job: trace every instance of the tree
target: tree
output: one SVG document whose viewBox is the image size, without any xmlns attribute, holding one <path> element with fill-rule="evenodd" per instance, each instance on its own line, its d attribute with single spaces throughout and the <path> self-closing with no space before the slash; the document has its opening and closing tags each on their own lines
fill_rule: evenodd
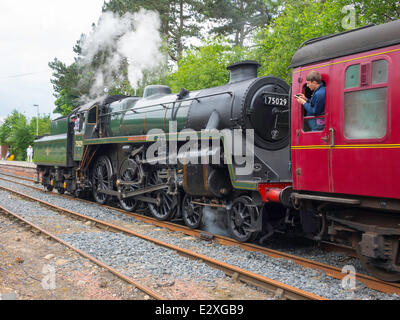
<svg viewBox="0 0 400 320">
<path fill-rule="evenodd" d="M 255 53 L 256 59 L 263 65 L 260 69 L 260 74 L 278 76 L 291 83 L 291 71 L 288 67 L 294 54 L 304 41 L 312 38 L 344 31 L 346 31 L 342 25 L 342 21 L 345 15 L 342 12 L 343 7 L 352 3 L 350 0 L 322 1 L 312 0 L 294 0 L 285 2 L 284 10 L 274 19 L 269 27 L 263 29 L 262 33 L 258 35 L 257 42 L 259 46 Z"/>
<path fill-rule="evenodd" d="M 5 144 L 9 146 L 10 153 L 15 155 L 15 160 L 26 160 L 26 150 L 28 146 L 33 144 L 36 134 L 36 128 L 37 124 L 36 117 L 32 118 L 29 125 L 25 116 L 16 110 L 15 110 L 8 116 L 7 116 L 0 128 L 0 144 Z M 50 116 L 39 117 L 39 135 L 50 133 L 50 122 L 51 124 Z"/>
<path fill-rule="evenodd" d="M 26 117 L 21 113 L 20 114 L 17 110 L 13 110 L 10 115 L 9 115 L 5 118 L 3 123 L 0 128 L 0 144 L 8 144 L 8 141 L 13 127 L 15 127 L 16 123 L 20 121 L 20 119 L 24 119 L 24 121 L 26 121 Z"/>
<path fill-rule="evenodd" d="M 39 116 L 38 127 L 38 135 L 41 136 L 48 134 L 50 134 L 51 126 L 51 122 L 50 115 L 42 115 L 44 116 Z M 37 117 L 32 117 L 29 123 L 30 132 L 34 138 L 36 136 L 37 128 Z"/>
<path fill-rule="evenodd" d="M 396 20 L 400 18 L 400 0 L 388 0 L 384 1 L 380 0 L 364 0 L 362 1 L 353 1 L 352 5 L 353 4 L 357 10 L 358 16 L 362 25 L 373 23 L 375 24 L 379 24 Z"/>
<path fill-rule="evenodd" d="M 222 39 L 218 38 L 208 42 L 206 42 L 204 46 L 186 51 L 185 55 L 178 63 L 179 68 L 166 79 L 167 84 L 170 86 L 173 92 L 178 92 L 180 88 L 184 88 L 190 91 L 195 90 L 223 85 L 229 82 L 229 71 L 225 68 L 231 64 L 246 59 L 247 51 L 240 47 L 233 47 L 228 43 Z"/>
<path fill-rule="evenodd" d="M 26 148 L 33 143 L 34 139 L 31 129 L 27 123 L 27 119 L 24 117 L 20 117 L 15 123 L 11 129 L 10 134 L 7 141 L 10 148 L 10 152 L 15 155 L 15 159 L 21 161 L 26 159 Z"/>
<path fill-rule="evenodd" d="M 291 71 L 288 67 L 294 54 L 303 42 L 309 39 L 313 38 L 345 31 L 348 26 L 343 23 L 350 11 L 349 8 L 354 7 L 354 28 L 360 27 L 372 23 L 383 23 L 400 18 L 399 0 L 378 1 L 376 0 L 364 0 L 360 1 L 352 0 L 334 0 L 330 1 L 322 0 L 291 0 L 282 2 L 282 9 L 278 12 L 278 16 L 273 20 L 269 26 L 265 28 L 257 35 L 256 40 L 258 48 L 255 52 L 254 59 L 258 60 L 262 65 L 260 70 L 260 74 L 277 76 L 291 82 Z"/>
<path fill-rule="evenodd" d="M 49 81 L 53 84 L 53 88 L 55 92 L 54 95 L 57 99 L 55 102 L 56 108 L 52 111 L 55 113 L 59 113 L 63 115 L 67 115 L 74 108 L 79 105 L 79 98 L 81 95 L 86 93 L 84 89 L 80 88 L 79 84 L 81 77 L 80 70 L 76 62 L 68 66 L 56 58 L 51 63 L 50 61 L 49 66 L 53 71 L 53 78 Z"/>
<path fill-rule="evenodd" d="M 243 46 L 246 39 L 248 39 L 258 28 L 265 27 L 276 13 L 279 7 L 280 1 L 262 0 L 206 0 L 204 8 L 205 10 L 204 14 L 213 22 L 215 26 L 211 28 L 211 32 L 217 35 L 221 35 L 227 37 L 233 35 L 235 40 L 233 42 L 235 46 Z"/>
</svg>

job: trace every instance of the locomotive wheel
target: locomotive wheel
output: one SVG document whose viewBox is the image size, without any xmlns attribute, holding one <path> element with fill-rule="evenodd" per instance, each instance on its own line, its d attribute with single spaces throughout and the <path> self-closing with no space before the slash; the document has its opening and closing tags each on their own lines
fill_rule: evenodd
<svg viewBox="0 0 400 320">
<path fill-rule="evenodd" d="M 54 187 L 55 186 L 49 185 L 47 185 L 46 188 L 46 190 L 50 192 L 53 191 Z"/>
<path fill-rule="evenodd" d="M 57 188 L 57 192 L 60 194 L 64 194 L 65 193 L 65 189 L 63 188 Z"/>
<path fill-rule="evenodd" d="M 176 213 L 178 205 L 177 196 L 170 195 L 167 193 L 167 189 L 162 189 L 164 190 L 159 190 L 151 193 L 151 197 L 157 199 L 157 204 L 149 203 L 149 210 L 152 216 L 158 220 L 163 221 L 172 219 L 173 215 Z M 159 184 L 164 182 L 158 177 L 158 171 L 153 171 L 150 176 L 148 181 L 148 185 L 154 185 Z"/>
<path fill-rule="evenodd" d="M 125 181 L 136 181 L 138 177 L 137 172 L 138 172 L 136 164 L 133 160 L 129 159 L 128 158 L 126 168 L 122 169 L 120 180 Z M 135 210 L 138 206 L 139 202 L 133 198 L 130 198 L 126 199 L 120 199 L 119 202 L 121 206 L 124 210 L 131 211 Z M 138 188 L 135 186 L 128 186 L 123 189 L 124 192 L 128 192 L 136 190 Z"/>
<path fill-rule="evenodd" d="M 254 208 L 248 205 L 250 204 L 251 200 L 247 199 L 247 197 L 240 197 L 233 201 L 231 208 L 229 211 L 228 227 L 231 234 L 236 241 L 242 242 L 253 241 L 257 237 L 258 233 L 250 230 L 252 223 L 256 218 L 256 214 Z"/>
<path fill-rule="evenodd" d="M 111 196 L 97 191 L 98 189 L 105 190 L 112 190 L 113 188 L 112 177 L 113 171 L 112 167 L 111 162 L 107 156 L 101 156 L 96 162 L 93 168 L 92 175 L 93 196 L 96 202 L 100 204 L 104 204 L 108 202 L 111 198 Z"/>
<path fill-rule="evenodd" d="M 200 225 L 202 221 L 203 213 L 203 207 L 192 203 L 193 199 L 193 197 L 187 194 L 186 194 L 183 199 L 182 208 L 182 217 L 186 225 L 191 228 L 198 228 Z"/>
<path fill-rule="evenodd" d="M 358 257 L 362 263 L 363 267 L 370 273 L 375 277 L 380 280 L 388 282 L 399 282 L 400 280 L 400 274 L 397 272 L 393 272 L 380 268 L 373 263 L 372 259 L 363 255 L 362 255 L 360 246 L 358 244 L 356 250 Z"/>
</svg>

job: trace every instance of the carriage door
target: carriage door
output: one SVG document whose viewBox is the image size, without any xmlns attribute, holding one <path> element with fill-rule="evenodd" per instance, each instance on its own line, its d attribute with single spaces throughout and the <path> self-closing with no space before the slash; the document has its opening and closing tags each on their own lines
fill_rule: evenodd
<svg viewBox="0 0 400 320">
<path fill-rule="evenodd" d="M 392 147 L 395 142 L 390 140 L 390 75 L 390 58 L 382 55 L 376 58 L 375 56 L 354 62 L 349 62 L 340 67 L 341 77 L 341 96 L 338 105 L 339 109 L 337 113 L 332 113 L 332 120 L 335 126 L 335 146 L 332 151 L 332 165 L 333 189 L 335 193 L 363 195 L 367 196 L 398 197 L 398 188 L 394 187 L 396 183 L 395 176 L 398 171 L 398 163 L 390 160 L 398 158 L 398 149 Z"/>
<path fill-rule="evenodd" d="M 292 150 L 294 189 L 301 190 L 327 192 L 331 191 L 330 178 L 330 148 L 332 136 L 331 134 L 329 113 L 330 109 L 329 98 L 329 84 L 322 68 L 317 70 L 321 75 L 326 87 L 325 114 L 315 117 L 306 117 L 303 106 L 292 97 L 292 135 Z M 303 93 L 307 98 L 311 98 L 312 93 L 306 84 L 306 74 L 310 71 L 301 71 L 298 75 L 294 75 L 293 82 L 294 85 L 292 95 L 299 93 Z M 322 119 L 318 122 L 325 121 L 324 128 L 318 131 L 311 131 L 308 122 L 313 119 Z"/>
</svg>

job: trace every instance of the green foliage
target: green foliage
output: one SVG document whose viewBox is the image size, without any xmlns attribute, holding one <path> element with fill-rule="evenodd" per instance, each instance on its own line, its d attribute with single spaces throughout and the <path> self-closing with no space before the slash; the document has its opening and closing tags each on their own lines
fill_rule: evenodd
<svg viewBox="0 0 400 320">
<path fill-rule="evenodd" d="M 67 115 L 77 106 L 76 101 L 77 97 L 73 96 L 69 93 L 67 88 L 65 88 L 60 91 L 59 96 L 55 102 L 53 103 L 56 105 L 56 109 L 54 109 L 53 113 L 58 113 L 64 116 Z"/>
<path fill-rule="evenodd" d="M 10 147 L 10 152 L 15 155 L 15 160 L 26 160 L 26 148 L 31 144 L 32 144 L 34 139 L 32 134 L 31 129 L 28 125 L 25 116 L 17 120 L 11 129 L 10 134 L 8 138 L 8 144 Z"/>
<path fill-rule="evenodd" d="M 170 86 L 173 92 L 178 92 L 180 88 L 184 88 L 190 91 L 205 88 L 223 85 L 229 81 L 229 73 L 226 68 L 230 64 L 246 59 L 247 53 L 246 49 L 239 47 L 232 47 L 225 41 L 221 39 L 217 39 L 207 42 L 204 46 L 186 51 L 185 55 L 178 63 L 179 68 L 166 79 L 167 84 Z"/>
<path fill-rule="evenodd" d="M 46 134 L 50 134 L 51 122 L 50 116 L 48 115 L 41 116 L 39 116 L 38 127 L 38 136 L 42 136 Z M 30 130 L 31 134 L 35 137 L 36 136 L 37 128 L 37 117 L 33 117 L 30 122 L 29 125 Z"/>
<path fill-rule="evenodd" d="M 376 0 L 364 0 L 360 1 L 350 0 L 334 0 L 330 1 L 314 0 L 292 0 L 283 2 L 282 10 L 269 26 L 263 29 L 257 36 L 256 40 L 259 47 L 255 52 L 253 58 L 259 61 L 262 65 L 259 75 L 272 75 L 280 77 L 289 82 L 291 81 L 291 71 L 288 67 L 294 54 L 303 42 L 312 38 L 336 33 L 345 31 L 343 23 L 349 13 L 348 8 L 346 11 L 346 6 L 353 6 L 355 10 L 355 28 L 363 26 L 372 23 L 379 24 L 400 18 L 399 0 L 380 1 Z"/>
<path fill-rule="evenodd" d="M 32 118 L 29 124 L 28 123 L 26 117 L 22 114 L 15 110 L 5 119 L 5 120 L 0 129 L 0 144 L 9 146 L 10 153 L 15 155 L 16 160 L 26 160 L 26 150 L 28 146 L 33 144 L 36 134 L 36 130 L 37 124 L 36 117 Z M 39 116 L 39 136 L 50 132 L 50 125 L 51 121 L 49 115 L 41 118 Z"/>
<path fill-rule="evenodd" d="M 53 88 L 55 92 L 54 95 L 57 99 L 55 102 L 56 108 L 52 111 L 55 113 L 59 113 L 62 115 L 67 115 L 75 107 L 79 105 L 78 99 L 81 95 L 85 93 L 85 90 L 80 90 L 79 82 L 82 77 L 82 74 L 75 62 L 71 66 L 67 66 L 62 62 L 56 58 L 51 63 L 50 61 L 49 66 L 53 71 L 53 78 L 49 81 L 53 84 Z"/>
<path fill-rule="evenodd" d="M 11 114 L 7 116 L 0 128 L 0 144 L 8 144 L 8 141 L 11 134 L 12 128 L 16 126 L 17 122 L 21 121 L 22 118 L 25 122 L 26 121 L 26 117 L 21 113 L 20 114 L 17 110 L 13 110 Z"/>
<path fill-rule="evenodd" d="M 352 2 L 349 0 L 327 1 L 310 0 L 294 1 L 287 1 L 284 9 L 268 28 L 264 28 L 261 35 L 258 35 L 258 41 L 259 47 L 255 54 L 257 59 L 262 65 L 260 71 L 260 75 L 271 75 L 280 77 L 289 82 L 291 81 L 291 71 L 288 67 L 294 54 L 303 42 L 312 38 L 344 31 L 342 21 L 345 16 L 342 12 L 343 7 Z"/>
<path fill-rule="evenodd" d="M 369 23 L 379 24 L 396 20 L 400 18 L 400 0 L 384 0 L 386 1 L 378 0 L 363 0 L 361 1 L 353 1 L 354 4 L 357 11 L 361 26 L 362 25 L 371 24 Z"/>
<path fill-rule="evenodd" d="M 281 1 L 261 0 L 205 0 L 204 11 L 205 16 L 215 23 L 215 25 L 211 30 L 211 32 L 217 35 L 227 36 L 234 35 L 234 40 L 233 42 L 235 46 L 243 46 L 245 40 L 249 38 L 252 33 L 258 28 L 265 27 L 276 13 Z"/>
</svg>

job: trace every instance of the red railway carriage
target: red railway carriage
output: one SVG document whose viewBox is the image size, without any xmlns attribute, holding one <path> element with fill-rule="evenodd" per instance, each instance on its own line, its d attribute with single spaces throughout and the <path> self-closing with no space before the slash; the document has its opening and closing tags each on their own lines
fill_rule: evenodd
<svg viewBox="0 0 400 320">
<path fill-rule="evenodd" d="M 296 206 L 302 207 L 304 212 L 314 210 L 314 217 L 322 217 L 320 233 L 331 239 L 342 238 L 344 233 L 348 234 L 348 242 L 357 248 L 365 263 L 374 266 L 375 274 L 381 269 L 394 271 L 385 273 L 380 277 L 392 280 L 399 277 L 400 265 L 399 245 L 400 179 L 400 20 L 381 25 L 366 27 L 343 33 L 309 40 L 297 51 L 292 60 L 293 73 L 292 86 L 292 94 L 303 93 L 308 97 L 312 96 L 306 85 L 306 75 L 312 70 L 319 71 L 326 88 L 325 114 L 315 117 L 306 117 L 302 106 L 293 96 L 291 107 L 291 127 L 293 192 L 291 196 Z M 325 120 L 324 129 L 312 132 L 306 123 L 311 118 L 319 118 Z"/>
</svg>

